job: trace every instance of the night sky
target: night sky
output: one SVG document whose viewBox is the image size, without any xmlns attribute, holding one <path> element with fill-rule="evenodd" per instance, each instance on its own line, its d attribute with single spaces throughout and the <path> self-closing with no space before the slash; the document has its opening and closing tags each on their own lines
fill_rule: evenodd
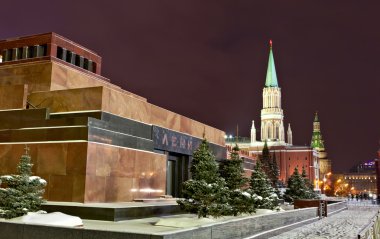
<svg viewBox="0 0 380 239">
<path fill-rule="evenodd" d="M 310 145 L 314 112 L 318 110 L 325 144 L 335 171 L 346 171 L 359 162 L 374 159 L 379 146 L 380 130 L 380 59 L 380 2 L 351 0 L 333 1 L 280 1 L 198 0 L 184 1 L 178 0 L 166 1 L 162 0 L 94 1 L 34 1 L 15 2 L 11 1 L 1 3 L 0 39 L 53 31 L 93 50 L 103 57 L 103 75 L 127 90 L 147 98 L 152 103 L 223 130 L 228 134 L 233 134 L 238 123 L 240 136 L 250 136 L 251 121 L 255 119 L 257 130 L 260 125 L 260 112 L 262 105 L 262 89 L 264 85 L 269 51 L 268 40 L 272 39 L 278 79 L 282 92 L 282 99 L 286 126 L 290 121 L 293 132 L 293 142 L 298 145 Z"/>
</svg>

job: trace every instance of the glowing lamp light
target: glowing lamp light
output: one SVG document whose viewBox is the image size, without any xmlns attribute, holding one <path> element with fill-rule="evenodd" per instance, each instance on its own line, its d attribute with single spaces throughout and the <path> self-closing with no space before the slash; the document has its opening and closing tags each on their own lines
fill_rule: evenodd
<svg viewBox="0 0 380 239">
<path fill-rule="evenodd" d="M 229 138 L 232 139 L 234 137 L 231 135 L 229 135 Z"/>
<path fill-rule="evenodd" d="M 133 188 L 132 190 L 131 188 L 131 192 L 137 192 L 152 193 L 161 193 L 164 191 L 160 189 L 155 189 L 147 188 L 137 189 Z"/>
<path fill-rule="evenodd" d="M 163 191 L 163 190 L 147 188 L 144 188 L 139 190 L 141 192 L 152 193 L 157 192 L 162 193 Z"/>
</svg>

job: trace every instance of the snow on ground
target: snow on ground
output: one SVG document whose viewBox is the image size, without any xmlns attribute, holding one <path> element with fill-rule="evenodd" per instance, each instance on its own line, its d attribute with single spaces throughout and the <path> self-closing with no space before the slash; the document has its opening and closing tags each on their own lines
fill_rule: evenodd
<svg viewBox="0 0 380 239">
<path fill-rule="evenodd" d="M 234 217 L 228 216 L 230 217 L 214 218 L 198 218 L 197 215 L 192 214 L 188 214 L 181 217 L 175 216 L 177 217 L 168 217 L 159 219 L 154 225 L 157 226 L 170 227 L 181 228 L 198 227 L 200 226 L 218 222 L 223 221 L 226 219 L 236 218 Z M 274 211 L 267 209 L 257 209 L 256 213 L 251 215 L 253 216 L 264 215 L 264 214 L 275 213 Z"/>
<path fill-rule="evenodd" d="M 379 207 L 372 206 L 354 205 L 349 205 L 348 210 L 343 211 L 339 213 L 329 216 L 318 221 L 307 225 L 302 226 L 293 230 L 286 232 L 271 238 L 272 239 L 321 239 L 350 238 L 357 238 L 357 234 L 363 227 L 369 223 L 371 219 L 375 216 L 379 209 Z"/>
<path fill-rule="evenodd" d="M 78 227 L 83 225 L 82 221 L 79 217 L 73 216 L 68 215 L 60 212 L 46 213 L 35 213 L 31 212 L 26 215 L 12 219 L 8 220 L 12 222 L 31 224 L 44 225 L 52 226 L 73 227 Z"/>
<path fill-rule="evenodd" d="M 84 229 L 92 229 L 110 231 L 128 232 L 135 233 L 165 233 L 189 229 L 190 228 L 199 227 L 203 226 L 246 217 L 252 217 L 268 213 L 277 213 L 270 210 L 262 209 L 258 209 L 256 214 L 248 215 L 243 215 L 235 217 L 231 216 L 223 217 L 215 219 L 216 218 L 208 218 L 198 219 L 197 215 L 193 214 L 182 214 L 167 216 L 138 219 L 114 222 L 107 221 L 89 220 L 83 220 Z"/>
</svg>

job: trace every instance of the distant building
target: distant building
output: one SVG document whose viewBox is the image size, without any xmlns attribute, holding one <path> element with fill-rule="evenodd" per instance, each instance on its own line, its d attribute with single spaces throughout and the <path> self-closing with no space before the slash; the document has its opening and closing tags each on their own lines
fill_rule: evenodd
<svg viewBox="0 0 380 239">
<path fill-rule="evenodd" d="M 374 173 L 376 172 L 376 168 L 375 161 L 376 159 L 372 160 L 370 160 L 359 164 L 354 166 L 350 171 L 350 172 L 367 173 Z"/>
<path fill-rule="evenodd" d="M 346 183 L 348 183 L 349 187 L 352 188 L 352 193 L 377 193 L 377 185 L 376 164 L 376 160 L 371 160 L 359 164 L 354 167 L 349 173 L 345 173 L 343 174 L 343 178 Z"/>
<path fill-rule="evenodd" d="M 272 46 L 272 42 L 270 42 L 269 60 L 265 84 L 263 91 L 263 107 L 261 111 L 261 122 L 260 141 L 257 140 L 257 133 L 254 122 L 252 120 L 250 139 L 243 138 L 235 139 L 227 139 L 226 144 L 232 145 L 237 142 L 240 149 L 247 151 L 252 155 L 260 155 L 264 146 L 264 143 L 267 142 L 272 157 L 275 157 L 279 168 L 279 178 L 282 183 L 286 183 L 287 179 L 292 175 L 295 168 L 298 167 L 299 171 L 304 167 L 310 180 L 314 181 L 318 172 L 318 165 L 317 158 L 313 156 L 313 148 L 306 146 L 293 146 L 293 137 L 291 128 L 289 123 L 286 134 L 285 135 L 284 122 L 284 114 L 281 105 L 281 89 L 278 84 L 277 76 L 275 68 Z M 284 138 L 287 137 L 287 142 Z"/>
<path fill-rule="evenodd" d="M 377 152 L 377 159 L 375 159 L 375 170 L 377 181 L 376 179 L 377 187 L 377 193 L 378 203 L 380 200 L 380 162 L 379 164 L 380 156 L 380 148 Z"/>
</svg>

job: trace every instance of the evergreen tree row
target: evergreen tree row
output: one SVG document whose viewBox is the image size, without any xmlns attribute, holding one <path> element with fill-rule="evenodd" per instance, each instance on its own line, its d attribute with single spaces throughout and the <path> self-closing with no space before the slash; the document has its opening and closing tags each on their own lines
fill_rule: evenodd
<svg viewBox="0 0 380 239">
<path fill-rule="evenodd" d="M 231 215 L 235 216 L 245 213 L 253 213 L 259 208 L 275 209 L 278 205 L 278 198 L 275 190 L 272 186 L 270 181 L 261 167 L 261 163 L 257 163 L 250 180 L 244 177 L 243 165 L 238 153 L 239 149 L 236 145 L 232 150 L 231 155 L 231 159 L 220 164 L 220 170 L 214 156 L 210 151 L 207 140 L 205 138 L 193 155 L 193 159 L 191 169 L 192 178 L 183 184 L 183 198 L 177 201 L 183 210 L 196 214 L 200 217 L 205 217 L 210 216 L 217 217 Z"/>
<path fill-rule="evenodd" d="M 217 217 L 231 215 L 235 216 L 245 213 L 253 213 L 258 209 L 274 209 L 278 208 L 279 192 L 278 188 L 279 182 L 279 172 L 275 155 L 271 156 L 266 142 L 265 142 L 262 154 L 256 164 L 250 179 L 245 178 L 242 166 L 243 161 L 239 157 L 239 149 L 237 145 L 232 149 L 230 160 L 223 161 L 219 167 L 214 156 L 210 151 L 207 140 L 204 138 L 199 147 L 194 153 L 191 168 L 192 179 L 183 183 L 183 198 L 177 201 L 183 210 L 196 214 L 200 217 L 206 217 L 210 216 Z M 284 195 L 284 199 L 289 202 L 293 202 L 296 199 L 312 199 L 316 197 L 311 184 L 307 177 L 304 167 L 301 176 L 296 167 L 293 174 L 288 181 L 288 188 Z"/>
</svg>

